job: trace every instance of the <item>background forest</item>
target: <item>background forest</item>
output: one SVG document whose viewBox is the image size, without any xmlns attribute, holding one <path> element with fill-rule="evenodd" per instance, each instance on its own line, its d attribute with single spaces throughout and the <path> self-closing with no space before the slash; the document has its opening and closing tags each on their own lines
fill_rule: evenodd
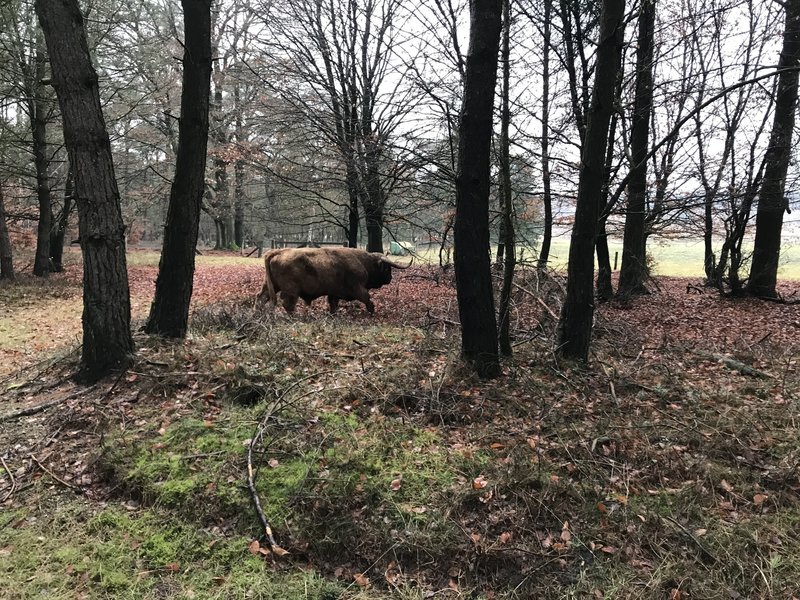
<svg viewBox="0 0 800 600">
<path fill-rule="evenodd" d="M 329 2 L 262 3 L 237 1 L 214 3 L 212 28 L 213 66 L 208 162 L 200 235 L 202 244 L 222 249 L 271 244 L 273 240 L 348 242 L 387 250 L 391 239 L 439 249 L 452 243 L 458 116 L 462 94 L 468 18 L 467 3 L 354 0 Z M 684 238 L 704 240 L 707 275 L 737 288 L 746 276 L 753 229 L 749 222 L 761 177 L 778 80 L 771 74 L 780 51 L 783 18 L 780 3 L 712 0 L 659 5 L 655 11 L 650 128 L 644 220 L 646 240 Z M 572 222 L 594 68 L 600 4 L 592 2 L 513 2 L 511 8 L 509 64 L 509 152 L 513 215 L 518 244 L 538 253 L 544 231 L 553 225 L 562 237 Z M 112 146 L 128 243 L 159 245 L 174 168 L 180 103 L 182 18 L 179 2 L 92 2 L 83 7 Z M 49 82 L 46 50 L 30 2 L 2 2 L 0 184 L 13 247 L 39 247 L 35 273 L 47 271 L 48 243 L 57 257 L 65 228 L 74 227 L 66 242 L 76 239 L 68 160 L 62 141 L 58 105 Z M 603 223 L 609 236 L 622 237 L 635 96 L 637 27 L 627 26 L 607 160 L 608 178 Z M 499 185 L 492 186 L 492 240 L 503 241 Z M 797 240 L 796 219 L 787 216 L 786 242 Z M 797 174 L 793 161 L 785 188 L 792 191 Z M 635 24 L 638 7 L 630 6 L 627 21 Z M 499 165 L 500 139 L 493 143 L 495 165 Z M 795 207 L 798 196 L 788 191 L 788 202 Z"/>
</svg>

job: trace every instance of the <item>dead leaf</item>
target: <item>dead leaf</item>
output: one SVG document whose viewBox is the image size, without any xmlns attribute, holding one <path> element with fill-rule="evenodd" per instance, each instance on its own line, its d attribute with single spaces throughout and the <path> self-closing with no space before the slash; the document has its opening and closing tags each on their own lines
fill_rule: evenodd
<svg viewBox="0 0 800 600">
<path fill-rule="evenodd" d="M 368 577 L 366 577 L 362 572 L 357 574 L 353 575 L 354 580 L 358 586 L 362 588 L 366 588 L 370 585 L 370 581 Z"/>
<path fill-rule="evenodd" d="M 393 491 L 397 491 L 400 489 L 402 482 L 402 475 L 397 478 L 391 481 L 390 485 L 390 489 Z"/>
<path fill-rule="evenodd" d="M 260 544 L 258 540 L 252 540 L 248 546 L 248 550 L 249 550 L 251 554 L 257 555 L 260 554 Z"/>
<path fill-rule="evenodd" d="M 758 493 L 760 494 L 755 494 L 753 497 L 753 502 L 756 506 L 760 506 L 762 504 L 768 499 L 768 495 Z"/>
<path fill-rule="evenodd" d="M 281 557 L 290 553 L 286 550 L 279 546 L 275 545 L 271 547 L 271 550 L 276 556 Z"/>
<path fill-rule="evenodd" d="M 472 488 L 477 490 L 487 487 L 488 482 L 483 475 L 480 475 L 474 479 L 472 483 Z"/>
<path fill-rule="evenodd" d="M 272 468 L 276 468 L 279 464 L 279 462 L 277 459 L 273 458 L 268 461 L 268 466 Z"/>
</svg>

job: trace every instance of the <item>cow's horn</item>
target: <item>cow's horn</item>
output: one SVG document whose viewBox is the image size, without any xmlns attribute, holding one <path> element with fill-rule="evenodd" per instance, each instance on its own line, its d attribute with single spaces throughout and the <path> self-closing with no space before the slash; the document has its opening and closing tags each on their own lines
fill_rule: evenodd
<svg viewBox="0 0 800 600">
<path fill-rule="evenodd" d="M 413 263 L 414 257 L 412 256 L 411 262 L 407 265 L 402 265 L 395 263 L 384 257 L 380 257 L 380 260 L 384 262 L 394 268 L 401 269 L 406 269 L 410 267 Z"/>
</svg>

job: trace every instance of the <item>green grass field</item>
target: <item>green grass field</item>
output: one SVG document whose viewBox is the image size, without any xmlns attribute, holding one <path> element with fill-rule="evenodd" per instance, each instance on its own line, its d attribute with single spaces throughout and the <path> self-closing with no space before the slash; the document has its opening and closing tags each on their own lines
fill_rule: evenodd
<svg viewBox="0 0 800 600">
<path fill-rule="evenodd" d="M 703 277 L 703 242 L 699 240 L 668 240 L 664 241 L 653 241 L 648 246 L 648 253 L 652 255 L 655 261 L 655 271 L 657 275 L 684 277 Z M 780 279 L 800 280 L 800 245 L 784 243 L 782 247 L 780 265 L 778 274 Z M 551 246 L 552 268 L 561 269 L 566 267 L 568 261 L 569 237 L 555 237 Z M 622 240 L 610 240 L 609 249 L 613 266 L 615 252 L 618 253 L 617 271 L 620 267 L 622 256 Z M 524 258 L 529 259 L 538 255 L 538 248 L 525 250 Z M 746 270 L 743 275 L 747 275 Z"/>
<path fill-rule="evenodd" d="M 690 277 L 703 277 L 703 241 L 687 240 L 668 240 L 664 241 L 652 241 L 647 248 L 655 261 L 655 274 L 665 276 Z M 800 280 L 800 244 L 783 243 L 778 278 L 790 280 Z M 223 255 L 209 254 L 196 257 L 199 264 L 210 266 L 220 266 L 250 263 L 257 259 L 254 254 L 251 258 L 231 254 Z M 569 237 L 561 236 L 553 239 L 551 247 L 551 266 L 558 270 L 566 268 L 568 260 Z M 158 266 L 158 251 L 137 250 L 128 253 L 128 264 L 135 266 Z M 617 270 L 621 267 L 622 240 L 610 240 L 609 249 L 613 266 L 615 253 L 618 253 Z M 424 262 L 438 263 L 438 247 L 420 251 L 420 259 Z M 538 255 L 539 247 L 524 247 L 520 255 L 523 261 L 533 261 Z M 399 258 L 400 263 L 406 259 Z M 745 269 L 743 276 L 748 275 Z"/>
</svg>

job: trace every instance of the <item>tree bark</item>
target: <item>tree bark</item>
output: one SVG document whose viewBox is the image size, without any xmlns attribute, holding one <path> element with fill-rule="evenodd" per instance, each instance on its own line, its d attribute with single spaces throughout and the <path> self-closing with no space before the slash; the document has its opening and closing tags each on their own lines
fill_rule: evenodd
<svg viewBox="0 0 800 600">
<path fill-rule="evenodd" d="M 182 0 L 184 12 L 185 47 L 183 62 L 183 86 L 181 98 L 181 116 L 179 124 L 179 143 L 176 161 L 176 169 L 171 191 L 155 297 L 145 329 L 149 333 L 175 338 L 185 337 L 188 326 L 188 316 L 193 287 L 193 279 L 201 203 L 204 191 L 204 178 L 207 153 L 211 62 L 211 0 Z"/>
<path fill-rule="evenodd" d="M 501 163 L 500 167 L 501 175 L 500 195 L 502 200 L 502 212 L 505 255 L 499 311 L 500 327 L 499 340 L 500 352 L 505 356 L 512 356 L 510 329 L 511 294 L 516 263 L 515 233 L 514 229 L 509 140 L 510 114 L 509 104 L 510 100 L 510 31 L 511 27 L 510 0 L 503 0 L 503 7 L 502 70 L 502 99 L 500 149 Z"/>
<path fill-rule="evenodd" d="M 83 265 L 83 344 L 78 379 L 87 382 L 95 381 L 112 371 L 126 366 L 134 349 L 130 328 L 130 304 L 124 240 L 124 227 L 111 153 L 111 147 L 101 109 L 97 75 L 91 63 L 82 14 L 76 0 L 36 0 L 36 12 L 45 36 L 52 69 L 52 79 L 62 113 L 65 143 L 74 173 Z"/>
<path fill-rule="evenodd" d="M 800 0 L 785 0 L 786 18 L 783 45 L 778 68 L 785 69 L 779 75 L 777 96 L 772 130 L 766 156 L 763 180 L 759 196 L 756 218 L 755 244 L 747 290 L 753 296 L 776 298 L 777 273 L 781 244 L 781 236 L 784 211 L 788 209 L 788 201 L 784 195 L 785 181 L 791 156 L 791 147 L 798 93 L 798 73 L 796 69 L 800 56 Z"/>
<path fill-rule="evenodd" d="M 456 179 L 456 214 L 454 227 L 455 269 L 460 320 L 462 328 L 462 356 L 482 378 L 499 376 L 497 333 L 492 285 L 489 246 L 489 223 L 490 151 L 493 110 L 501 21 L 501 0 L 471 0 L 470 41 L 466 64 L 464 95 L 460 118 L 458 164 Z"/>
<path fill-rule="evenodd" d="M 7 227 L 5 213 L 3 189 L 0 185 L 0 280 L 4 280 L 13 281 L 15 278 L 13 264 L 13 254 Z"/>
<path fill-rule="evenodd" d="M 655 0 L 643 0 L 639 20 L 637 58 L 636 87 L 631 130 L 631 153 L 632 171 L 628 186 L 628 195 L 622 257 L 618 294 L 624 297 L 647 293 L 644 283 L 647 276 L 645 240 L 645 211 L 647 188 L 647 162 L 650 121 L 653 99 L 653 55 L 655 12 Z"/>
<path fill-rule="evenodd" d="M 613 105 L 617 66 L 623 41 L 623 28 L 624 0 L 604 0 L 602 15 L 592 102 L 587 121 L 586 136 L 582 151 L 582 158 L 575 218 L 571 239 L 568 269 L 567 294 L 562 310 L 558 327 L 558 354 L 564 357 L 587 361 L 591 337 L 594 309 L 593 286 L 594 254 L 609 123 Z"/>
</svg>

